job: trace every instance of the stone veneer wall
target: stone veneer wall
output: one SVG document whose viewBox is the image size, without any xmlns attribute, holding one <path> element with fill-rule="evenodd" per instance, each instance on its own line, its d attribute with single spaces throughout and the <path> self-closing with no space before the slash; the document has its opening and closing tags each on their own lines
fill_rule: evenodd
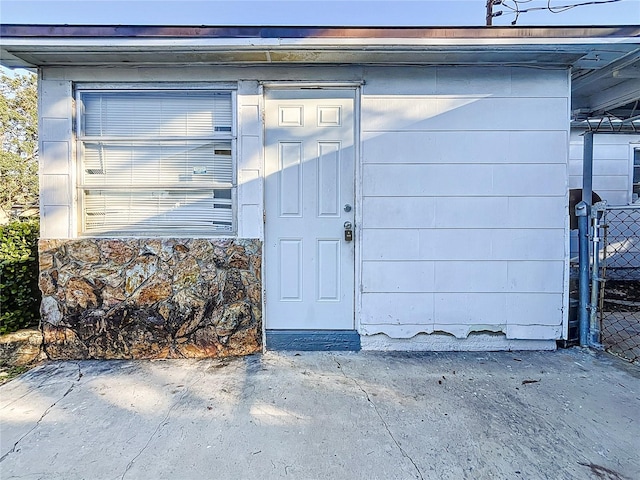
<svg viewBox="0 0 640 480">
<path fill-rule="evenodd" d="M 40 256 L 40 286 L 43 296 L 41 310 L 45 352 L 52 359 L 101 359 L 196 358 L 251 354 L 261 350 L 262 340 L 261 281 L 261 241 L 253 239 L 153 239 L 131 238 L 105 239 L 88 238 L 68 240 L 41 240 L 39 244 Z"/>
</svg>

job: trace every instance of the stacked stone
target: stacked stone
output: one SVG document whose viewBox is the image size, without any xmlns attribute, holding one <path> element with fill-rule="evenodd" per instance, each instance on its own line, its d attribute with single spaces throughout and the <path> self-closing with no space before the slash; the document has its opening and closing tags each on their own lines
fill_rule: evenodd
<svg viewBox="0 0 640 480">
<path fill-rule="evenodd" d="M 89 359 L 205 358 L 249 354 L 262 350 L 261 276 L 261 241 L 252 239 L 152 239 L 132 238 L 106 239 L 89 238 L 69 240 L 41 240 L 39 245 L 40 255 L 40 287 L 43 297 L 41 310 L 45 352 L 51 359 Z"/>
</svg>

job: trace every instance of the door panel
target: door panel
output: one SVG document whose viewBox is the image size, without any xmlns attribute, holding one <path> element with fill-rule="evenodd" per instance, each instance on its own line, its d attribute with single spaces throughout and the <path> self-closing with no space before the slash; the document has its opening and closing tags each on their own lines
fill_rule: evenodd
<svg viewBox="0 0 640 480">
<path fill-rule="evenodd" d="M 279 239 L 279 256 L 280 264 L 279 268 L 280 292 L 280 301 L 286 302 L 297 301 L 302 301 L 302 239 Z"/>
<path fill-rule="evenodd" d="M 328 240 L 317 240 L 317 252 L 318 264 L 322 266 L 318 271 L 317 284 L 318 290 L 317 301 L 340 301 L 341 270 L 341 260 L 340 251 L 341 243 L 339 240 L 332 239 Z"/>
<path fill-rule="evenodd" d="M 336 142 L 318 142 L 318 186 L 316 190 L 318 195 L 317 204 L 319 217 L 340 217 L 339 207 L 340 197 L 340 143 Z"/>
<path fill-rule="evenodd" d="M 278 187 L 279 191 L 279 203 L 280 207 L 279 211 L 281 217 L 300 217 L 302 213 L 302 203 L 303 199 L 302 184 L 302 142 L 278 142 L 279 166 L 279 183 Z"/>
<path fill-rule="evenodd" d="M 354 328 L 354 241 L 345 241 L 344 222 L 354 222 L 354 180 L 355 160 L 353 111 L 355 94 L 353 90 L 269 90 L 265 102 L 265 186 L 265 275 L 266 329 L 350 330 Z"/>
</svg>

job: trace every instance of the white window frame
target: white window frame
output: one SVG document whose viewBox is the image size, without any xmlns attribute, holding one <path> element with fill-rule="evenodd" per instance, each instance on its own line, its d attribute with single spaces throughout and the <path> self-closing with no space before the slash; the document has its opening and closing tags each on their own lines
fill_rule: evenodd
<svg viewBox="0 0 640 480">
<path fill-rule="evenodd" d="M 635 160 L 635 156 L 640 154 L 640 143 L 630 143 L 630 163 L 629 161 L 630 167 L 629 182 L 630 186 L 629 193 L 629 203 L 640 203 L 640 198 L 634 198 L 634 186 L 640 184 L 640 183 L 634 183 L 634 175 L 636 167 Z M 639 169 L 640 168 L 640 164 L 638 164 Z"/>
<path fill-rule="evenodd" d="M 172 237 L 182 236 L 195 237 L 220 237 L 237 236 L 238 231 L 237 156 L 238 147 L 237 142 L 237 83 L 189 83 L 185 82 L 175 83 L 164 82 L 160 83 L 100 83 L 80 83 L 74 84 L 75 116 L 74 122 L 75 154 L 76 162 L 75 177 L 76 201 L 74 207 L 77 223 L 76 231 L 80 237 L 131 236 Z M 142 233 L 133 233 L 126 231 L 119 233 L 110 232 L 103 234 L 85 231 L 83 209 L 84 190 L 100 188 L 82 185 L 83 151 L 82 143 L 92 138 L 82 136 L 82 126 L 83 106 L 81 96 L 83 92 L 143 92 L 172 91 L 177 92 L 194 90 L 218 92 L 222 91 L 231 93 L 231 132 L 215 134 L 211 138 L 216 141 L 230 142 L 231 146 L 232 173 L 231 196 L 231 208 L 232 228 L 227 231 L 216 231 L 204 232 L 200 230 L 190 230 L 177 225 L 172 234 L 160 231 L 153 231 Z M 135 141 L 135 138 L 127 137 L 126 141 Z M 213 184 L 212 189 L 216 188 Z"/>
</svg>

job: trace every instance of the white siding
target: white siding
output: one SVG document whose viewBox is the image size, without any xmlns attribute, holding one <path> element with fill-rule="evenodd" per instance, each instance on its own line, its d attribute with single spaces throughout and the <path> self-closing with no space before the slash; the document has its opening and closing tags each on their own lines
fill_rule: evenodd
<svg viewBox="0 0 640 480">
<path fill-rule="evenodd" d="M 455 131 L 429 132 L 399 131 L 380 135 L 376 133 L 366 132 L 365 138 L 367 150 L 363 152 L 363 162 L 370 164 L 440 164 L 444 162 L 452 164 L 522 164 L 558 162 L 563 165 L 562 159 L 555 156 L 548 159 L 541 158 L 540 144 L 545 145 L 545 149 L 553 151 L 566 149 L 566 135 L 564 131 L 466 131 L 464 141 L 460 141 L 459 133 Z"/>
<path fill-rule="evenodd" d="M 537 340 L 557 339 L 562 336 L 566 258 L 568 116 L 569 86 L 566 72 L 513 68 L 416 68 L 389 72 L 369 68 L 362 96 L 362 261 L 361 331 L 366 334 L 384 333 L 393 338 L 408 338 L 420 333 L 444 332 L 464 339 L 470 332 L 502 332 L 510 339 Z"/>
<path fill-rule="evenodd" d="M 39 79 L 39 141 L 40 163 L 40 194 L 41 224 L 41 238 L 45 239 L 56 238 L 68 238 L 71 234 L 74 218 L 71 213 L 71 206 L 73 202 L 73 186 L 74 178 L 71 158 L 73 149 L 72 136 L 72 106 L 71 81 L 49 80 Z"/>
<path fill-rule="evenodd" d="M 440 228 L 436 229 L 410 228 L 405 229 L 385 228 L 370 228 L 363 231 L 364 261 L 392 261 L 397 260 L 428 261 L 437 261 L 444 257 L 468 261 L 499 260 L 556 260 L 564 256 L 565 229 L 547 229 L 525 228 L 519 229 L 497 228 L 493 229 L 477 228 Z"/>
<path fill-rule="evenodd" d="M 367 96 L 367 103 L 363 105 L 362 125 L 365 132 L 475 130 L 486 130 L 490 131 L 501 130 L 560 130 L 567 122 L 567 98 L 502 98 L 494 96 L 482 96 L 474 97 L 463 94 L 459 97 L 434 95 L 410 96 Z"/>
<path fill-rule="evenodd" d="M 238 105 L 238 138 L 237 161 L 238 205 L 237 212 L 238 236 L 242 238 L 262 238 L 263 220 L 262 222 L 263 177 L 262 134 L 263 130 L 261 122 L 261 94 L 257 81 L 241 81 L 238 85 L 237 101 Z"/>
<path fill-rule="evenodd" d="M 640 148 L 640 134 L 594 134 L 593 161 L 593 191 L 597 193 L 611 205 L 627 205 L 631 200 L 632 168 L 633 159 L 630 144 Z M 582 188 L 583 148 L 582 131 L 572 129 L 571 134 L 569 165 L 569 188 Z"/>
</svg>

